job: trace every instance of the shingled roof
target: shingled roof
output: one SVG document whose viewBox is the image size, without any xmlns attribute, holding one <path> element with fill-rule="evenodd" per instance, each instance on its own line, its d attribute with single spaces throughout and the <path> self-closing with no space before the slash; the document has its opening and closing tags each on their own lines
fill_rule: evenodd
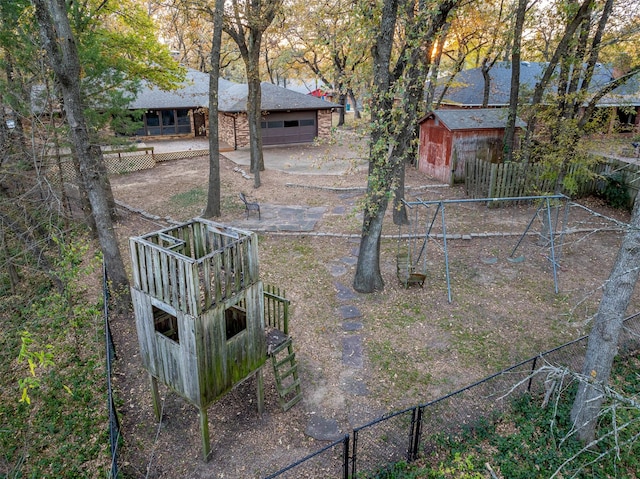
<svg viewBox="0 0 640 479">
<path fill-rule="evenodd" d="M 283 88 L 267 82 L 261 82 L 261 111 L 314 110 L 340 108 L 340 105 L 326 101 L 311 95 L 307 95 Z M 225 112 L 246 112 L 246 106 L 248 90 L 248 84 L 234 84 L 221 93 L 220 91 L 219 104 L 219 110 Z"/>
<path fill-rule="evenodd" d="M 480 108 L 476 109 L 442 109 L 431 112 L 424 116 L 419 122 L 421 123 L 430 118 L 437 118 L 451 131 L 461 130 L 505 128 L 508 115 L 508 110 L 504 108 L 489 108 L 483 109 Z M 521 120 L 517 118 L 516 127 L 523 128 L 527 125 Z"/>
<path fill-rule="evenodd" d="M 175 90 L 168 91 L 159 89 L 155 87 L 144 86 L 133 101 L 129 104 L 129 109 L 142 109 L 146 110 L 153 109 L 184 108 L 191 108 L 208 107 L 209 78 L 209 74 L 197 71 L 198 70 L 188 69 L 185 78 L 180 87 Z M 219 82 L 219 89 L 223 90 L 233 83 L 220 77 Z"/>
<path fill-rule="evenodd" d="M 178 89 L 170 91 L 161 90 L 155 87 L 143 87 L 134 100 L 130 103 L 129 108 L 149 110 L 153 109 L 192 108 L 209 107 L 209 74 L 188 68 L 184 82 Z M 326 109 L 336 108 L 341 106 L 315 97 L 286 89 L 267 82 L 261 82 L 261 110 L 268 111 Z M 246 105 L 248 88 L 247 84 L 239 84 L 220 78 L 219 83 L 219 110 L 225 112 L 246 112 Z"/>
<path fill-rule="evenodd" d="M 476 107 L 482 106 L 484 83 L 481 67 L 462 71 L 455 76 L 454 85 L 448 89 L 441 103 L 461 106 Z M 511 71 L 511 62 L 498 62 L 489 70 L 490 82 L 490 88 L 488 105 L 493 107 L 508 106 L 510 93 Z M 636 77 L 606 96 L 598 103 L 602 106 L 640 105 L 640 88 Z M 531 95 L 537 82 L 542 76 L 547 64 L 539 62 L 521 62 L 520 75 L 520 85 L 521 93 Z M 589 89 L 594 92 L 614 79 L 612 69 L 602 64 L 597 64 Z M 436 89 L 436 98 L 439 96 L 447 80 L 443 78 Z"/>
</svg>

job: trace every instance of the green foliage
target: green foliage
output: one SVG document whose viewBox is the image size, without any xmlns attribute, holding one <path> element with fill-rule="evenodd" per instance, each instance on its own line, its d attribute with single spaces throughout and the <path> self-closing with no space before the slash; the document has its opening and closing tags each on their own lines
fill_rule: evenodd
<svg viewBox="0 0 640 479">
<path fill-rule="evenodd" d="M 53 290 L 45 279 L 41 285 L 31 284 L 29 294 L 16 294 L 9 300 L 3 297 L 3 307 L 0 311 L 0 374 L 8 387 L 0 389 L 0 448 L 8 477 L 54 477 L 59 478 L 100 477 L 105 475 L 109 463 L 105 393 L 104 348 L 103 328 L 100 313 L 101 309 L 88 289 L 93 282 L 91 276 L 95 268 L 95 258 L 91 256 L 86 242 L 77 239 L 64 241 L 58 238 L 56 242 L 59 252 L 55 272 L 66 286 L 64 291 Z M 100 278 L 93 278 L 99 284 Z"/>
<path fill-rule="evenodd" d="M 611 207 L 621 209 L 629 209 L 630 201 L 630 197 L 626 185 L 625 177 L 623 173 L 618 172 L 605 176 L 606 185 L 600 194 Z"/>
<path fill-rule="evenodd" d="M 512 399 L 510 409 L 489 419 L 481 419 L 464 429 L 457 435 L 436 435 L 426 439 L 434 448 L 426 459 L 405 467 L 413 471 L 429 471 L 419 477 L 434 478 L 467 478 L 486 477 L 481 471 L 486 462 L 501 476 L 512 479 L 546 479 L 558 469 L 562 475 L 556 477 L 572 477 L 586 479 L 597 477 L 636 478 L 635 473 L 640 467 L 640 447 L 635 439 L 640 433 L 640 409 L 617 406 L 610 402 L 600 422 L 599 442 L 586 449 L 574 436 L 570 415 L 577 384 L 570 381 L 545 408 L 541 407 L 542 395 L 519 395 Z M 637 349 L 632 355 L 618 358 L 615 362 L 610 385 L 621 394 L 633 398 L 640 385 L 640 377 L 637 372 L 640 365 L 640 353 Z M 424 465 L 431 457 L 438 458 L 438 464 Z M 617 429 L 617 434 L 611 434 L 614 424 Z"/>
<path fill-rule="evenodd" d="M 31 398 L 29 395 L 29 390 L 40 387 L 40 379 L 36 371 L 40 371 L 54 365 L 53 356 L 51 352 L 52 346 L 47 344 L 43 350 L 35 351 L 32 349 L 33 341 L 31 334 L 27 331 L 20 332 L 21 345 L 17 360 L 18 364 L 27 361 L 29 374 L 18 380 L 19 386 L 22 391 L 20 402 L 25 402 L 31 406 Z"/>
<path fill-rule="evenodd" d="M 452 462 L 446 465 L 441 463 L 436 474 L 428 476 L 436 479 L 483 479 L 484 475 L 478 472 L 471 457 L 469 456 L 463 458 L 459 452 L 455 452 Z"/>
</svg>

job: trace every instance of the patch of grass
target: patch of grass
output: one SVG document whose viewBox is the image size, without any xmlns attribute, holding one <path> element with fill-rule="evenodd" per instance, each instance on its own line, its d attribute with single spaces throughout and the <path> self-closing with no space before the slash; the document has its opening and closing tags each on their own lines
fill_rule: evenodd
<svg viewBox="0 0 640 479">
<path fill-rule="evenodd" d="M 384 339 L 379 341 L 372 341 L 368 343 L 368 356 L 374 367 L 380 371 L 385 380 L 388 385 L 399 390 L 408 391 L 414 389 L 424 389 L 432 383 L 432 376 L 424 370 L 424 365 L 428 363 L 429 356 L 425 350 L 417 350 L 409 354 L 394 347 L 389 339 Z"/>
<path fill-rule="evenodd" d="M 524 479 L 547 478 L 562 466 L 560 477 L 572 477 L 583 479 L 611 477 L 629 479 L 635 479 L 640 468 L 640 446 L 634 438 L 640 433 L 640 411 L 633 408 L 618 408 L 616 420 L 618 427 L 629 421 L 630 427 L 619 429 L 617 437 L 608 438 L 586 451 L 580 452 L 583 446 L 573 435 L 569 435 L 572 429 L 570 413 L 577 384 L 570 384 L 562 393 L 558 401 L 545 408 L 541 408 L 542 396 L 525 394 L 513 398 L 509 410 L 490 419 L 481 418 L 457 434 L 452 435 L 438 434 L 423 439 L 423 444 L 429 444 L 429 455 L 411 464 L 402 462 L 375 477 L 407 479 L 420 477 L 426 479 L 487 477 L 485 464 L 489 464 L 499 477 L 514 479 Z M 618 358 L 614 366 L 611 384 L 614 389 L 631 397 L 636 394 L 640 385 L 640 377 L 637 373 L 640 363 L 640 352 L 636 351 L 633 355 Z M 605 416 L 601 419 L 599 436 L 604 437 L 614 418 Z M 387 471 L 393 471 L 391 475 L 384 475 Z"/>
<path fill-rule="evenodd" d="M 179 207 L 184 208 L 190 207 L 196 205 L 204 205 L 207 197 L 207 192 L 203 188 L 197 187 L 184 192 L 171 196 L 169 201 Z"/>
</svg>

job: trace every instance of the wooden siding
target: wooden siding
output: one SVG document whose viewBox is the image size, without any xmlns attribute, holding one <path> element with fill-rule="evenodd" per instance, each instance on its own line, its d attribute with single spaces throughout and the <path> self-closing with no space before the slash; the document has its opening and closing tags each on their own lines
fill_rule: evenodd
<svg viewBox="0 0 640 479">
<path fill-rule="evenodd" d="M 199 403 L 200 394 L 198 377 L 196 373 L 197 369 L 195 331 L 195 318 L 174 309 L 151 298 L 137 289 L 132 288 L 132 297 L 135 315 L 142 362 L 144 366 L 151 374 L 195 404 Z M 155 330 L 152 306 L 165 310 L 177 317 L 179 332 L 179 343 L 172 340 Z"/>
<path fill-rule="evenodd" d="M 207 406 L 263 365 L 266 359 L 266 338 L 264 333 L 263 304 L 263 284 L 259 282 L 249 287 L 240 295 L 229 299 L 204 313 L 196 324 L 197 352 L 199 377 L 200 405 Z M 240 303 L 246 311 L 247 320 L 246 329 L 228 340 L 226 339 L 225 322 L 225 310 Z"/>
<path fill-rule="evenodd" d="M 479 157 L 493 161 L 498 161 L 501 151 L 501 147 L 496 149 L 495 144 L 504 136 L 504 129 L 500 128 L 491 129 L 459 130 L 452 131 L 446 128 L 442 122 L 434 118 L 430 118 L 420 124 L 420 137 L 418 159 L 418 169 L 429 176 L 448 184 L 452 184 L 457 181 L 464 181 L 465 175 L 465 162 Z"/>
</svg>

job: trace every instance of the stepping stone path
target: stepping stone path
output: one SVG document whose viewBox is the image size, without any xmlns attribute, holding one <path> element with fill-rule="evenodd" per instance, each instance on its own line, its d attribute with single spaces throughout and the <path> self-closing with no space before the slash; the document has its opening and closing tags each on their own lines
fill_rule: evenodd
<svg viewBox="0 0 640 479">
<path fill-rule="evenodd" d="M 307 425 L 305 433 L 317 440 L 330 441 L 334 441 L 342 437 L 342 432 L 336 420 L 332 418 L 324 418 L 321 416 L 316 414 L 312 415 Z"/>
<path fill-rule="evenodd" d="M 352 288 L 338 281 L 334 281 L 336 297 L 342 304 L 337 308 L 336 313 L 342 320 L 342 328 L 344 335 L 342 341 L 342 361 L 345 368 L 340 387 L 345 393 L 355 397 L 362 397 L 371 394 L 365 382 L 357 377 L 357 372 L 363 368 L 364 360 L 363 343 L 362 336 L 358 333 L 363 329 L 362 312 L 352 302 L 358 299 L 358 296 Z M 341 437 L 341 431 L 335 419 L 325 418 L 318 414 L 314 414 L 307 423 L 306 434 L 318 440 L 335 440 Z M 330 273 L 334 278 L 346 274 L 347 268 L 353 266 L 357 263 L 358 247 L 351 249 L 351 255 L 340 259 L 328 266 Z M 354 414 L 353 417 L 359 417 L 360 414 Z"/>
</svg>

